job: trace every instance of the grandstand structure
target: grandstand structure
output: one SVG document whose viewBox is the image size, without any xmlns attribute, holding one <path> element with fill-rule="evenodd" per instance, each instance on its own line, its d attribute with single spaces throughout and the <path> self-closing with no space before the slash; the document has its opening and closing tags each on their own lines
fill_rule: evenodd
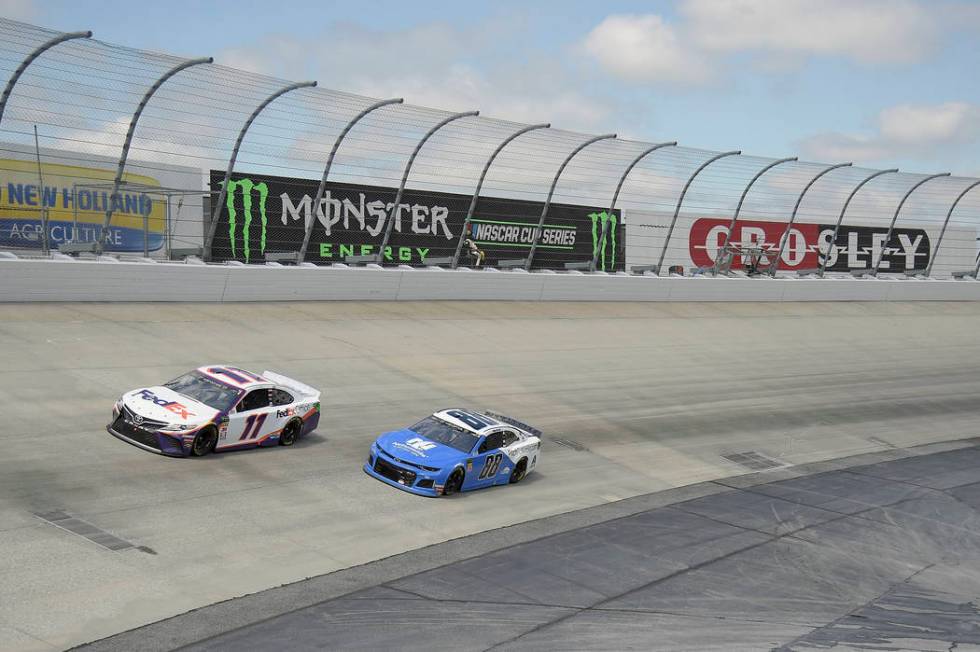
<svg viewBox="0 0 980 652">
<path fill-rule="evenodd" d="M 792 156 L 765 157 L 739 151 L 717 152 L 674 142 L 667 133 L 654 143 L 574 132 L 549 124 L 526 125 L 469 111 L 459 113 L 415 105 L 403 98 L 369 98 L 327 88 L 313 80 L 283 80 L 221 65 L 205 53 L 189 59 L 102 42 L 89 31 L 63 33 L 0 18 L 0 78 L 0 249 L 19 255 L 75 255 L 198 256 L 206 262 L 427 265 L 647 273 L 732 273 L 768 277 L 787 273 L 967 277 L 978 275 L 977 230 L 980 223 L 980 180 L 943 171 L 939 174 L 869 169 L 847 161 L 803 162 Z"/>
</svg>

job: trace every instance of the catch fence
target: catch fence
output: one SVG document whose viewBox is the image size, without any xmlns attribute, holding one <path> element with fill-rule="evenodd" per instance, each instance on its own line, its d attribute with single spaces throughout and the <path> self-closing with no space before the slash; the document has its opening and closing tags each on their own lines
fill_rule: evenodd
<svg viewBox="0 0 980 652">
<path fill-rule="evenodd" d="M 654 143 L 572 132 L 546 124 L 526 125 L 465 111 L 458 113 L 412 105 L 399 98 L 370 98 L 229 68 L 206 57 L 187 59 L 105 43 L 85 32 L 66 34 L 0 18 L 0 78 L 7 79 L 0 106 L 0 248 L 23 255 L 74 254 L 167 257 L 195 254 L 210 262 L 423 265 L 569 270 L 728 273 L 906 274 L 945 277 L 964 271 L 976 277 L 980 193 L 977 178 L 870 169 L 845 162 L 812 162 L 686 147 L 667 138 Z"/>
</svg>

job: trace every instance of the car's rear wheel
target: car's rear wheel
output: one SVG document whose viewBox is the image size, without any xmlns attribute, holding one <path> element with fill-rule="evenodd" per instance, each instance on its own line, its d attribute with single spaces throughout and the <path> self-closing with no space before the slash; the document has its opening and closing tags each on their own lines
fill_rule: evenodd
<svg viewBox="0 0 980 652">
<path fill-rule="evenodd" d="M 509 484 L 515 484 L 521 481 L 526 476 L 527 464 L 527 459 L 525 458 L 519 461 L 509 479 Z"/>
<path fill-rule="evenodd" d="M 283 446 L 290 446 L 295 443 L 299 436 L 301 428 L 301 421 L 295 420 L 291 420 L 283 429 L 279 438 L 279 444 Z"/>
<path fill-rule="evenodd" d="M 193 441 L 191 448 L 191 454 L 194 456 L 204 456 L 214 451 L 217 441 L 217 431 L 212 427 L 206 427 L 199 431 Z"/>
<path fill-rule="evenodd" d="M 449 496 L 461 492 L 464 479 L 464 473 L 462 469 L 456 469 L 449 476 L 444 486 L 443 495 Z"/>
</svg>

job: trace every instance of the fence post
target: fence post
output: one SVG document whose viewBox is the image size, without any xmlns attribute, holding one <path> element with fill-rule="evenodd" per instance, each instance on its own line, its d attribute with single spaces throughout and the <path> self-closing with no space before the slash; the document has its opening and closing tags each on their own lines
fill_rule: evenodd
<svg viewBox="0 0 980 652">
<path fill-rule="evenodd" d="M 631 162 L 622 175 L 617 185 L 608 211 L 609 219 L 602 222 L 602 227 L 597 248 L 594 242 L 594 250 L 592 259 L 590 263 L 589 272 L 595 272 L 600 252 L 604 251 L 605 242 L 607 234 L 609 221 L 611 220 L 620 192 L 628 175 L 637 164 L 645 157 L 662 148 L 676 146 L 677 142 L 673 141 L 656 144 L 646 149 Z"/>
<path fill-rule="evenodd" d="M 544 123 L 524 127 L 510 135 L 496 147 L 484 165 L 468 209 L 452 261 L 452 270 L 457 268 L 464 240 L 472 219 L 485 178 L 492 163 L 505 146 L 520 136 L 531 131 L 550 128 L 550 124 Z"/>
<path fill-rule="evenodd" d="M 211 258 L 213 239 L 216 232 L 218 219 L 227 195 L 227 189 L 237 158 L 240 147 L 251 125 L 257 117 L 268 105 L 281 96 L 287 93 L 301 88 L 316 87 L 317 81 L 309 81 L 290 84 L 278 90 L 267 98 L 256 108 L 245 122 L 236 139 L 219 195 L 218 200 L 213 207 L 213 211 L 203 252 L 204 261 L 210 262 Z"/>
<path fill-rule="evenodd" d="M 877 278 L 882 261 L 887 250 L 896 223 L 900 212 L 905 202 L 914 191 L 926 183 L 931 180 L 951 176 L 948 172 L 928 176 L 915 184 L 906 192 L 896 209 L 882 245 L 882 250 L 874 267 L 872 274 Z"/>
<path fill-rule="evenodd" d="M 770 266 L 769 272 L 770 277 L 774 277 L 785 248 L 786 243 L 798 212 L 798 210 L 804 197 L 811 187 L 821 178 L 828 173 L 836 169 L 852 166 L 854 164 L 849 162 L 832 165 L 825 168 L 816 174 L 805 186 L 798 197 L 793 210 L 789 221 L 779 241 L 779 248 L 776 256 Z"/>
<path fill-rule="evenodd" d="M 321 181 L 314 196 L 309 223 L 305 225 L 305 230 L 303 242 L 297 256 L 297 264 L 304 263 L 316 213 L 323 196 L 328 178 L 334 159 L 339 147 L 353 127 L 363 118 L 374 111 L 385 106 L 404 103 L 402 98 L 395 98 L 377 102 L 364 109 L 348 122 L 335 141 L 327 159 Z"/>
<path fill-rule="evenodd" d="M 716 274 L 722 259 L 722 252 L 727 247 L 732 233 L 734 229 L 745 199 L 749 191 L 753 186 L 755 182 L 769 170 L 783 163 L 798 161 L 797 157 L 790 157 L 777 160 L 770 163 L 757 172 L 755 176 L 749 181 L 741 195 L 731 222 L 725 234 L 725 237 L 720 250 L 716 253 L 716 257 L 713 268 Z"/>
<path fill-rule="evenodd" d="M 530 272 L 538 242 L 542 234 L 543 228 L 554 192 L 560 177 L 562 173 L 570 161 L 581 151 L 590 145 L 599 141 L 617 138 L 616 134 L 607 134 L 593 137 L 580 144 L 565 158 L 554 177 L 545 202 L 528 256 L 525 262 L 525 270 Z"/>
<path fill-rule="evenodd" d="M 718 154 L 709 159 L 699 166 L 691 176 L 687 180 L 680 195 L 670 224 L 656 269 L 656 275 L 660 275 L 667 250 L 683 201 L 690 186 L 698 175 L 706 168 L 716 161 L 726 157 L 740 155 L 742 151 L 738 150 Z"/>
<path fill-rule="evenodd" d="M 62 43 L 72 40 L 85 38 L 89 38 L 93 35 L 91 31 L 64 33 L 52 38 L 36 48 L 22 61 L 8 81 L 0 98 L 0 123 L 2 123 L 6 105 L 14 87 L 28 66 L 42 54 L 46 51 Z"/>
<path fill-rule="evenodd" d="M 964 189 L 957 197 L 950 207 L 948 211 L 938 238 L 935 246 L 933 250 L 933 254 L 927 267 L 925 274 L 926 278 L 930 276 L 934 263 L 939 251 L 946 230 L 952 214 L 960 201 L 971 189 L 980 185 L 980 181 L 975 181 Z"/>
<path fill-rule="evenodd" d="M 387 221 L 385 233 L 376 260 L 377 264 L 383 264 L 384 258 L 384 252 L 389 242 L 405 186 L 415 159 L 423 146 L 429 139 L 433 135 L 443 127 L 452 122 L 467 117 L 479 116 L 479 110 L 454 114 L 442 120 L 431 128 L 416 145 L 407 163 L 391 210 L 387 216 Z"/>
<path fill-rule="evenodd" d="M 97 246 L 99 253 L 104 249 L 114 211 L 115 199 L 118 194 L 132 141 L 137 124 L 146 106 L 155 93 L 165 82 L 178 73 L 188 68 L 199 65 L 213 63 L 213 57 L 206 57 L 185 61 L 171 68 L 158 79 L 145 93 L 137 107 L 131 119 L 121 152 L 106 211 L 105 218 Z"/>
<path fill-rule="evenodd" d="M 830 258 L 831 251 L 836 247 L 836 242 L 842 222 L 849 204 L 860 189 L 869 182 L 874 179 L 885 174 L 896 173 L 900 170 L 896 168 L 877 171 L 866 177 L 860 182 L 855 187 L 848 196 L 842 208 L 831 237 L 828 243 L 828 247 L 819 271 L 819 277 L 824 278 L 827 265 Z"/>
</svg>

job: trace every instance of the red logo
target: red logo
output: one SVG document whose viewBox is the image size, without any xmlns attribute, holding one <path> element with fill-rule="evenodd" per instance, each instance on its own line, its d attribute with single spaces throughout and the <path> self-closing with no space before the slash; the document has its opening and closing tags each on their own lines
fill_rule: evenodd
<svg viewBox="0 0 980 652">
<path fill-rule="evenodd" d="M 819 266 L 818 247 L 821 225 L 795 223 L 789 232 L 778 269 L 785 270 L 815 268 Z M 714 265 L 718 252 L 722 248 L 731 219 L 702 218 L 695 221 L 691 228 L 689 242 L 691 260 L 697 267 L 708 267 Z M 787 223 L 739 220 L 729 240 L 730 244 L 744 247 L 757 246 L 775 256 L 786 229 Z M 734 256 L 731 269 L 743 269 L 745 261 L 743 256 Z M 764 258 L 763 263 L 768 265 L 773 258 Z"/>
</svg>

